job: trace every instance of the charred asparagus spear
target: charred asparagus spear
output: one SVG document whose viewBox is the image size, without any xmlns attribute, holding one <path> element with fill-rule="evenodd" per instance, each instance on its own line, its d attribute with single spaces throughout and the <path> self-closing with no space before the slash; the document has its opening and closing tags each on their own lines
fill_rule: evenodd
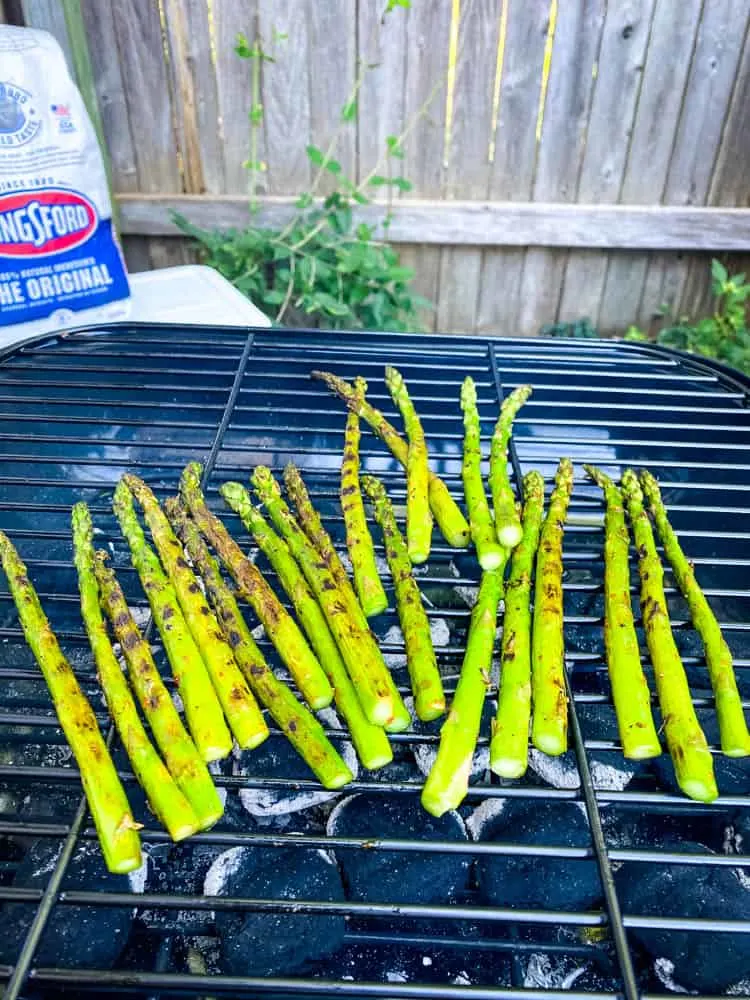
<svg viewBox="0 0 750 1000">
<path fill-rule="evenodd" d="M 331 373 L 319 371 L 312 371 L 311 376 L 324 382 L 330 390 L 340 398 L 349 408 L 368 423 L 374 432 L 386 445 L 402 466 L 406 469 L 408 458 L 408 444 L 382 413 L 358 395 L 351 384 Z M 469 526 L 460 509 L 453 499 L 445 483 L 431 470 L 429 476 L 429 500 L 432 511 L 443 535 L 449 545 L 459 548 L 468 547 L 470 540 Z"/>
<path fill-rule="evenodd" d="M 385 542 L 386 554 L 394 583 L 397 609 L 405 644 L 409 674 L 418 718 L 424 721 L 435 719 L 445 711 L 445 697 L 432 641 L 429 622 L 422 603 L 421 593 L 413 575 L 406 545 L 397 525 L 392 506 L 382 481 L 366 475 L 362 480 L 362 486 L 374 505 L 376 519 L 381 527 Z"/>
<path fill-rule="evenodd" d="M 495 569 L 505 562 L 507 557 L 503 548 L 498 541 L 484 489 L 481 472 L 480 422 L 477 404 L 476 388 L 472 378 L 467 376 L 461 388 L 461 405 L 464 417 L 464 439 L 462 473 L 466 504 L 469 515 L 471 534 L 480 564 L 485 571 Z"/>
<path fill-rule="evenodd" d="M 477 600 L 473 609 L 465 653 L 458 683 L 448 716 L 442 727 L 437 757 L 422 790 L 421 801 L 424 808 L 433 815 L 440 816 L 459 805 L 467 794 L 473 756 L 479 733 L 482 710 L 488 684 L 497 624 L 498 605 L 503 593 L 503 568 L 483 572 Z"/>
<path fill-rule="evenodd" d="M 179 536 L 191 561 L 200 574 L 223 631 L 248 682 L 281 729 L 324 787 L 337 789 L 352 779 L 351 772 L 329 740 L 319 722 L 296 698 L 290 689 L 275 677 L 254 640 L 231 591 L 222 578 L 217 562 L 211 555 L 196 525 L 189 518 L 182 503 L 174 498 L 165 502 L 165 511 Z"/>
<path fill-rule="evenodd" d="M 84 790 L 97 831 L 104 859 L 109 870 L 116 873 L 126 873 L 139 867 L 142 862 L 138 826 L 134 819 L 125 793 L 89 702 L 81 690 L 71 667 L 60 647 L 28 575 L 27 568 L 6 535 L 0 531 L 0 557 L 24 634 L 46 681 L 61 726 L 78 765 Z"/>
<path fill-rule="evenodd" d="M 723 636 L 717 619 L 695 577 L 693 566 L 686 557 L 668 518 L 657 481 L 650 473 L 644 471 L 641 475 L 642 486 L 649 503 L 665 553 L 671 565 L 678 585 L 689 605 L 693 622 L 703 641 L 707 666 L 714 693 L 723 753 L 729 756 L 744 756 L 750 754 L 750 739 L 734 672 L 731 652 Z"/>
<path fill-rule="evenodd" d="M 322 611 L 309 587 L 303 574 L 284 540 L 277 535 L 257 509 L 250 503 L 245 490 L 239 487 L 249 503 L 242 505 L 241 515 L 244 523 L 273 567 L 292 603 L 321 664 L 326 672 L 333 688 L 336 707 L 348 726 L 354 746 L 363 765 L 370 770 L 382 767 L 392 759 L 392 750 L 383 729 L 369 723 L 362 710 L 356 693 Z M 231 498 L 238 484 L 227 484 L 219 490 L 224 496 L 226 491 Z M 230 507 L 235 505 L 227 498 Z"/>
<path fill-rule="evenodd" d="M 346 534 L 347 546 L 352 563 L 354 583 L 361 606 L 368 618 L 381 613 L 387 609 L 387 599 L 377 568 L 374 548 L 367 521 L 360 488 L 359 455 L 360 429 L 359 417 L 355 411 L 349 411 L 347 417 L 341 475 L 341 504 Z M 361 402 L 368 384 L 358 376 L 354 381 L 354 389 Z"/>
<path fill-rule="evenodd" d="M 130 681 L 170 773 L 190 804 L 197 818 L 200 829 L 208 829 L 222 816 L 223 806 L 208 769 L 191 738 L 186 731 L 153 659 L 150 646 L 140 633 L 113 570 L 107 564 L 108 554 L 99 550 L 95 555 L 95 571 L 101 605 L 111 624 L 122 649 L 127 664 Z"/>
<path fill-rule="evenodd" d="M 241 595 L 253 608 L 307 703 L 314 710 L 328 706 L 334 697 L 330 682 L 300 629 L 255 565 L 247 559 L 222 522 L 208 509 L 200 487 L 200 463 L 189 463 L 183 471 L 180 483 L 181 497 L 200 531 L 211 544 L 234 579 Z"/>
<path fill-rule="evenodd" d="M 684 668 L 672 634 L 663 585 L 663 568 L 657 552 L 652 529 L 643 505 L 643 496 L 636 474 L 628 469 L 622 476 L 621 486 L 627 505 L 639 558 L 641 585 L 641 608 L 647 642 L 653 666 L 667 744 L 671 755 L 678 785 L 688 797 L 702 801 L 713 801 L 718 795 L 710 750 L 695 713 Z"/>
<path fill-rule="evenodd" d="M 357 623 L 362 634 L 368 634 L 377 649 L 377 644 L 332 540 L 312 502 L 305 484 L 299 471 L 292 462 L 285 467 L 284 477 L 288 492 L 296 507 L 300 525 L 312 548 L 311 555 L 317 553 L 331 574 L 350 618 Z M 401 731 L 409 727 L 411 719 L 390 673 L 383 664 L 383 678 L 388 686 L 394 706 L 394 717 L 384 727 L 389 731 Z"/>
<path fill-rule="evenodd" d="M 195 574 L 183 557 L 182 548 L 156 498 L 145 482 L 137 476 L 126 474 L 123 480 L 141 505 L 159 555 L 177 595 L 182 612 L 201 655 L 230 728 L 240 748 L 249 749 L 261 744 L 269 735 L 267 724 L 212 611 L 206 602 Z"/>
<path fill-rule="evenodd" d="M 429 503 L 429 470 L 427 446 L 422 426 L 401 373 L 392 366 L 387 366 L 385 372 L 386 385 L 401 414 L 408 440 L 406 471 L 407 475 L 407 542 L 409 557 L 413 564 L 423 563 L 429 558 L 433 519 Z"/>
<path fill-rule="evenodd" d="M 125 481 L 121 479 L 115 491 L 113 507 L 123 533 L 130 547 L 131 559 L 146 594 L 169 660 L 182 699 L 189 728 L 198 750 L 207 762 L 227 756 L 232 746 L 232 739 L 225 723 L 221 708 L 200 653 L 181 611 L 177 596 L 156 555 L 148 544 L 135 512 L 133 497 Z"/>
<path fill-rule="evenodd" d="M 172 778 L 145 731 L 128 685 L 113 650 L 99 603 L 99 590 L 94 571 L 93 527 L 90 512 L 85 503 L 79 502 L 73 507 L 72 518 L 74 561 L 77 568 L 82 617 L 94 656 L 99 678 L 110 713 L 137 777 L 143 787 L 152 810 L 167 829 L 173 840 L 180 841 L 199 830 L 198 820 L 187 799 Z"/>
<path fill-rule="evenodd" d="M 532 642 L 532 685 L 533 705 L 532 738 L 535 747 L 550 755 L 559 755 L 567 750 L 567 736 L 568 718 L 565 676 L 563 625 L 562 557 L 564 525 L 573 485 L 573 464 L 568 458 L 562 458 L 559 463 L 547 515 L 542 527 L 537 557 Z"/>
<path fill-rule="evenodd" d="M 490 747 L 490 767 L 498 775 L 508 778 L 520 778 L 527 770 L 529 729 L 531 713 L 531 618 L 530 599 L 532 574 L 543 515 L 544 499 L 544 480 L 540 473 L 531 470 L 524 478 L 523 534 L 520 542 L 513 552 L 509 578 L 505 590 L 505 603 L 502 640 L 501 673 L 497 712 Z"/>
<path fill-rule="evenodd" d="M 353 619 L 330 571 L 297 523 L 281 498 L 278 485 L 267 468 L 260 466 L 253 472 L 253 483 L 277 529 L 286 540 L 292 553 L 298 562 L 320 604 L 345 664 L 367 719 L 374 725 L 385 725 L 393 719 L 396 711 L 392 690 L 392 682 L 372 633 L 357 620 Z M 231 498 L 224 492 L 225 498 L 242 515 L 242 507 L 251 502 L 240 486 Z"/>
<path fill-rule="evenodd" d="M 625 518 L 622 494 L 616 485 L 601 470 L 585 464 L 587 475 L 603 490 L 606 504 L 605 527 L 605 608 L 604 635 L 607 664 L 623 753 L 628 759 L 642 759 L 657 756 L 662 752 L 653 719 L 649 687 L 642 667 L 630 596 L 629 536 Z"/>
<path fill-rule="evenodd" d="M 515 499 L 508 474 L 508 448 L 512 432 L 513 422 L 519 410 L 532 393 L 531 385 L 523 385 L 516 388 L 502 401 L 491 444 L 489 483 L 493 500 L 495 529 L 498 541 L 506 548 L 512 549 L 520 542 L 522 535 L 522 528 L 516 507 Z"/>
</svg>

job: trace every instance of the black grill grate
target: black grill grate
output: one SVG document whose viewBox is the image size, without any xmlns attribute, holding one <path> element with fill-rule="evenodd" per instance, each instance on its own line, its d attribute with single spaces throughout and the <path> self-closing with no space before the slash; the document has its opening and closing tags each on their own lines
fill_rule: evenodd
<svg viewBox="0 0 750 1000">
<path fill-rule="evenodd" d="M 36 917 L 11 966 L 0 966 L 7 999 L 116 991 L 131 997 L 226 996 L 542 997 L 555 995 L 563 981 L 530 975 L 531 959 L 543 970 L 563 961 L 588 963 L 589 973 L 566 984 L 565 996 L 653 995 L 665 991 L 628 935 L 627 928 L 658 926 L 672 932 L 750 933 L 750 925 L 729 912 L 725 921 L 621 912 L 611 873 L 623 861 L 738 867 L 747 854 L 686 855 L 656 843 L 624 847 L 613 832 L 636 817 L 701 818 L 721 829 L 750 819 L 750 798 L 730 793 L 709 807 L 691 803 L 659 786 L 648 768 L 623 790 L 606 787 L 607 763 L 620 759 L 615 733 L 590 728 L 608 700 L 602 651 L 602 505 L 596 489 L 582 479 L 580 462 L 594 462 L 616 476 L 629 464 L 646 466 L 659 477 L 671 516 L 732 646 L 745 698 L 750 690 L 750 590 L 747 586 L 750 494 L 748 387 L 719 368 L 647 347 L 598 342 L 500 340 L 286 331 L 120 326 L 35 342 L 7 354 L 0 370 L 0 525 L 18 545 L 58 635 L 105 722 L 80 621 L 69 535 L 69 509 L 78 498 L 90 503 L 102 546 L 109 545 L 131 606 L 147 610 L 109 506 L 113 486 L 123 469 L 137 470 L 162 496 L 174 491 L 181 467 L 191 458 L 205 460 L 207 495 L 238 537 L 244 537 L 237 520 L 222 508 L 216 486 L 230 478 L 244 478 L 260 461 L 279 469 L 291 458 L 300 465 L 329 528 L 341 538 L 341 519 L 336 497 L 344 411 L 308 373 L 316 367 L 369 378 L 372 400 L 388 414 L 394 412 L 382 382 L 383 365 L 394 362 L 404 373 L 425 425 L 434 466 L 459 496 L 461 435 L 458 388 L 466 373 L 476 378 L 486 442 L 501 394 L 530 381 L 535 392 L 517 419 L 512 457 L 515 476 L 534 466 L 550 481 L 561 453 L 575 459 L 577 479 L 565 541 L 566 647 L 573 706 L 574 787 L 554 788 L 532 778 L 507 787 L 489 779 L 473 785 L 463 813 L 491 799 L 575 800 L 586 808 L 592 837 L 589 847 L 328 837 L 314 826 L 299 836 L 271 826 L 212 831 L 189 842 L 223 849 L 240 845 L 417 853 L 420 857 L 514 855 L 540 859 L 553 855 L 572 867 L 596 858 L 604 885 L 603 908 L 587 911 L 503 908 L 481 904 L 475 887 L 448 907 L 419 902 L 333 903 L 316 900 L 228 900 L 164 892 L 149 882 L 131 932 L 134 942 L 114 969 L 37 967 L 34 950 L 51 916 L 68 906 L 133 906 L 133 895 L 63 888 L 66 868 L 78 844 L 94 837 L 43 683 L 20 634 L 12 601 L 4 588 L 0 597 L 0 839 L 0 902 L 23 902 Z M 182 911 L 190 919 L 190 935 L 212 936 L 214 911 L 232 907 L 280 912 L 342 913 L 348 917 L 344 956 L 368 956 L 373 964 L 348 968 L 334 959 L 295 977 L 250 979 L 187 972 L 179 934 L 143 926 L 143 912 Z M 420 577 L 432 620 L 441 620 L 450 640 L 438 650 L 449 692 L 455 682 L 470 610 L 455 589 L 476 587 L 479 571 L 473 558 L 436 541 L 428 573 Z M 63 846 L 44 889 L 13 887 L 18 839 L 41 838 Z M 705 665 L 683 603 L 668 577 L 670 608 L 699 706 L 709 705 Z M 385 478 L 394 499 L 404 502 L 404 476 L 379 441 L 366 433 L 361 448 L 367 468 Z M 347 791 L 371 791 L 390 799 L 418 796 L 420 782 L 389 773 L 387 781 L 362 774 Z M 286 789 L 288 778 L 222 773 L 216 780 L 232 795 L 239 788 Z M 375 628 L 388 655 L 400 654 L 392 607 Z M 437 741 L 433 731 L 393 737 L 398 753 Z M 147 820 L 142 839 L 157 858 L 167 843 L 166 835 Z M 299 791 L 316 787 L 315 781 L 294 780 Z M 406 671 L 397 669 L 396 678 L 406 692 Z M 271 645 L 260 645 L 275 664 Z"/>
</svg>

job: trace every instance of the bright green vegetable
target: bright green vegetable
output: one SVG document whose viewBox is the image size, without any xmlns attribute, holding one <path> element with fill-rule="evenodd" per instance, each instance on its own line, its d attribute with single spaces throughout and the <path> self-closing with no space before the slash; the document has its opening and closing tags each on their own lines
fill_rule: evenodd
<svg viewBox="0 0 750 1000">
<path fill-rule="evenodd" d="M 522 385 L 513 390 L 502 402 L 491 444 L 489 484 L 493 500 L 495 529 L 498 541 L 506 548 L 512 549 L 520 542 L 522 535 L 522 528 L 516 507 L 515 499 L 508 475 L 508 448 L 512 432 L 513 422 L 519 410 L 532 393 L 531 385 Z"/>
<path fill-rule="evenodd" d="M 99 590 L 94 570 L 93 527 L 90 512 L 85 503 L 81 502 L 73 506 L 72 521 L 74 560 L 77 570 L 82 617 L 93 653 L 99 678 L 109 710 L 136 776 L 144 789 L 152 810 L 167 829 L 172 839 L 178 842 L 199 830 L 198 820 L 188 801 L 173 779 L 151 742 L 144 728 L 128 685 L 113 650 L 99 603 Z"/>
<path fill-rule="evenodd" d="M 46 681 L 60 724 L 80 770 L 81 779 L 107 867 L 112 872 L 125 873 L 138 868 L 142 861 L 138 825 L 134 819 L 125 793 L 89 702 L 81 690 L 74 673 L 60 647 L 28 575 L 28 571 L 8 537 L 0 530 L 0 558 L 25 636 Z"/>
<path fill-rule="evenodd" d="M 464 439 L 462 473 L 465 497 L 469 518 L 472 539 L 475 545 L 480 564 L 485 571 L 495 569 L 507 561 L 507 553 L 497 540 L 496 532 L 485 493 L 481 472 L 481 452 L 480 441 L 481 433 L 475 384 L 471 377 L 467 376 L 463 383 L 460 396 L 464 418 Z"/>
</svg>

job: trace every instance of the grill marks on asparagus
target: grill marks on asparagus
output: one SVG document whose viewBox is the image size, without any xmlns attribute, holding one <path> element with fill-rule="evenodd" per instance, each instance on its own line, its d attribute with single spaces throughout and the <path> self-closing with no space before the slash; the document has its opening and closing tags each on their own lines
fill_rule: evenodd
<svg viewBox="0 0 750 1000">
<path fill-rule="evenodd" d="M 123 479 L 141 506 L 162 563 L 173 585 L 185 619 L 205 665 L 229 726 L 240 748 L 249 749 L 259 745 L 268 737 L 269 731 L 258 705 L 236 661 L 231 647 L 226 640 L 215 616 L 206 602 L 194 573 L 184 558 L 182 547 L 151 489 L 139 477 L 128 474 Z"/>
<path fill-rule="evenodd" d="M 105 862 L 109 870 L 116 873 L 126 873 L 139 867 L 142 861 L 138 825 L 134 819 L 124 790 L 90 704 L 80 687 L 71 666 L 62 651 L 28 575 L 27 568 L 7 536 L 0 530 L 0 558 L 17 611 L 23 632 L 47 684 L 59 722 L 79 767 L 82 784 L 97 831 Z"/>
<path fill-rule="evenodd" d="M 524 504 L 521 540 L 513 552 L 509 577 L 505 590 L 505 601 L 501 655 L 501 672 L 497 714 L 492 729 L 490 748 L 490 767 L 497 774 L 506 778 L 519 778 L 526 772 L 528 763 L 528 746 L 531 711 L 531 609 L 530 605 L 531 581 L 543 515 L 544 501 L 544 480 L 540 473 L 531 470 L 523 479 Z"/>
<path fill-rule="evenodd" d="M 392 751 L 384 731 L 369 722 L 364 713 L 324 614 L 286 542 L 274 532 L 260 512 L 254 507 L 246 490 L 239 483 L 226 483 L 219 490 L 229 506 L 237 512 L 276 572 L 282 585 L 292 601 L 300 621 L 333 687 L 336 707 L 348 726 L 355 748 L 364 767 L 371 769 L 383 766 L 392 760 Z"/>
<path fill-rule="evenodd" d="M 199 751 L 207 762 L 227 756 L 232 746 L 232 739 L 225 722 L 221 706 L 213 687 L 200 652 L 181 610 L 177 595 L 158 558 L 146 540 L 136 514 L 132 493 L 122 478 L 115 491 L 113 507 L 123 533 L 129 544 L 132 562 L 146 593 L 184 705 L 189 729 Z"/>
<path fill-rule="evenodd" d="M 568 712 L 565 679 L 563 602 L 562 580 L 563 566 L 562 558 L 564 526 L 573 485 L 573 466 L 571 460 L 563 457 L 559 463 L 547 515 L 542 527 L 536 562 L 535 596 L 532 635 L 532 689 L 534 706 L 532 728 L 532 740 L 536 748 L 552 756 L 564 753 L 567 749 Z"/>
<path fill-rule="evenodd" d="M 82 617 L 93 653 L 101 686 L 111 715 L 135 773 L 145 792 L 152 810 L 167 829 L 173 840 L 180 841 L 199 830 L 199 822 L 187 799 L 175 782 L 151 742 L 144 728 L 128 685 L 113 650 L 99 603 L 99 589 L 94 570 L 93 528 L 90 511 L 84 502 L 75 504 L 72 513 L 72 522 L 74 561 L 77 571 Z"/>
<path fill-rule="evenodd" d="M 108 555 L 102 551 L 96 551 L 94 568 L 102 608 L 110 621 L 115 635 L 121 646 L 128 669 L 129 679 L 170 773 L 192 807 L 201 829 L 208 829 L 222 816 L 223 806 L 205 762 L 185 728 L 154 661 L 149 643 L 144 639 L 133 617 L 113 570 L 107 565 Z"/>
<path fill-rule="evenodd" d="M 417 717 L 424 722 L 434 719 L 445 712 L 445 697 L 432 641 L 429 622 L 423 606 L 420 590 L 413 575 L 406 545 L 397 525 L 392 506 L 383 484 L 372 476 L 362 477 L 362 485 L 374 505 L 375 517 L 383 532 L 386 554 L 394 584 L 397 609 L 405 644 L 409 672 Z"/>
<path fill-rule="evenodd" d="M 628 469 L 622 476 L 621 486 L 626 502 L 638 553 L 641 584 L 641 609 L 647 642 L 654 670 L 665 735 L 679 786 L 688 797 L 707 802 L 713 801 L 718 795 L 710 750 L 695 713 L 685 672 L 672 632 L 663 585 L 663 568 L 658 555 L 651 525 L 643 505 L 643 494 L 636 474 Z"/>
<path fill-rule="evenodd" d="M 363 397 L 359 397 L 352 385 L 330 372 L 312 371 L 310 377 L 320 380 L 354 412 L 369 424 L 374 433 L 382 440 L 402 466 L 406 469 L 408 460 L 408 444 L 392 424 Z M 429 506 L 447 543 L 455 548 L 466 548 L 470 541 L 469 525 L 444 482 L 433 472 L 429 470 Z"/>
<path fill-rule="evenodd" d="M 630 596 L 629 539 L 621 490 L 600 470 L 585 464 L 587 475 L 603 490 L 606 504 L 605 525 L 604 636 L 607 665 L 623 754 L 628 759 L 642 759 L 657 756 L 662 752 L 652 714 L 649 687 L 642 667 Z"/>
<path fill-rule="evenodd" d="M 334 789 L 342 786 L 352 779 L 351 772 L 327 737 L 320 723 L 297 699 L 289 688 L 275 677 L 254 640 L 231 591 L 223 579 L 217 562 L 211 555 L 196 525 L 189 518 L 183 505 L 174 498 L 165 503 L 165 511 L 181 540 L 192 562 L 200 573 L 222 629 L 250 686 L 288 739 L 324 787 Z"/>
<path fill-rule="evenodd" d="M 682 550 L 679 540 L 669 521 L 657 481 L 650 473 L 643 471 L 641 475 L 641 484 L 648 501 L 666 556 L 670 563 L 677 583 L 689 606 L 694 627 L 702 638 L 710 679 L 714 693 L 723 754 L 736 757 L 749 755 L 750 751 L 750 739 L 735 676 L 731 652 L 722 634 L 717 619 L 695 577 L 694 569 Z"/>
<path fill-rule="evenodd" d="M 374 548 L 367 521 L 360 485 L 359 459 L 360 423 L 357 413 L 351 410 L 347 414 L 341 472 L 341 483 L 340 496 L 346 536 L 347 547 L 352 564 L 354 583 L 359 601 L 367 617 L 372 617 L 385 611 L 387 607 L 387 598 L 377 568 Z M 359 400 L 363 400 L 368 385 L 362 377 L 354 379 L 354 389 Z"/>
<path fill-rule="evenodd" d="M 180 482 L 180 494 L 200 531 L 213 547 L 235 581 L 241 595 L 253 608 L 307 703 L 314 710 L 329 706 L 333 697 L 333 689 L 319 662 L 297 624 L 280 602 L 273 590 L 253 563 L 247 559 L 220 519 L 208 509 L 200 487 L 200 464 L 190 462 L 183 471 Z"/>
</svg>

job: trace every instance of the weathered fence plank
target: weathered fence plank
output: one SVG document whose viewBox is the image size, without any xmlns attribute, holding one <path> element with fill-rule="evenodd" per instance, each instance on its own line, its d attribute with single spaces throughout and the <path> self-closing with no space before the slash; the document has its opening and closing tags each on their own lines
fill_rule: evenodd
<svg viewBox="0 0 750 1000">
<path fill-rule="evenodd" d="M 224 190 L 232 194 L 248 193 L 250 184 L 250 175 L 245 165 L 250 155 L 250 123 L 252 62 L 239 57 L 235 51 L 238 34 L 243 34 L 252 45 L 259 30 L 257 0 L 232 0 L 231 4 L 216 2 L 213 6 L 213 34 L 215 49 L 215 64 L 218 138 L 221 154 Z M 267 156 L 264 127 L 256 130 L 257 160 L 266 163 Z M 267 179 L 264 172 L 259 171 L 257 179 L 259 193 L 267 193 Z M 263 43 L 273 48 L 272 38 L 264 38 Z"/>
<path fill-rule="evenodd" d="M 621 3 L 608 5 L 597 66 L 597 75 L 588 126 L 586 147 L 577 189 L 577 201 L 589 203 L 617 202 L 619 195 L 637 103 L 655 0 L 626 0 Z M 606 274 L 606 257 L 602 255 L 584 255 L 568 260 L 562 291 L 559 315 L 561 320 L 567 321 L 586 316 L 597 322 Z"/>
</svg>

